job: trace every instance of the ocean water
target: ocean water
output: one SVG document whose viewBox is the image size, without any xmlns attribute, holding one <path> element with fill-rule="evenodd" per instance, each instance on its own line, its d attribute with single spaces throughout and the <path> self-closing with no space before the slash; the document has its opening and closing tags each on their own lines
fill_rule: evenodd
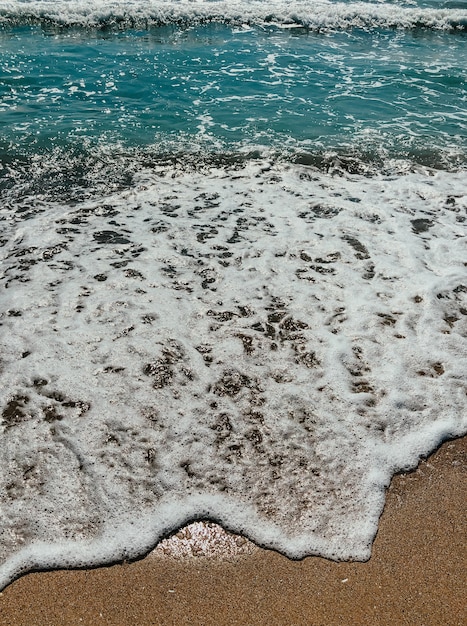
<svg viewBox="0 0 467 626">
<path fill-rule="evenodd" d="M 467 4 L 462 1 L 341 2 L 104 0 L 0 1 L 0 385 L 0 585 L 31 569 L 103 564 L 144 554 L 162 537 L 189 521 L 208 518 L 295 559 L 315 553 L 333 559 L 368 559 L 392 474 L 412 467 L 444 440 L 467 433 L 467 256 L 466 252 L 467 170 Z"/>
</svg>

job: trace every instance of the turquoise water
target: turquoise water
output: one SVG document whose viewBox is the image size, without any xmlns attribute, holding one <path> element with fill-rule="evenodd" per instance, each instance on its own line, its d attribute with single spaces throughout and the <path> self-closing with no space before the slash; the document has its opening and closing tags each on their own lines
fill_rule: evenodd
<svg viewBox="0 0 467 626">
<path fill-rule="evenodd" d="M 157 150 L 191 150 L 224 151 L 272 148 L 284 151 L 319 152 L 329 150 L 364 158 L 404 158 L 436 164 L 465 162 L 467 143 L 466 80 L 465 63 L 466 41 L 464 32 L 456 34 L 426 30 L 349 30 L 325 35 L 300 29 L 286 30 L 275 27 L 234 27 L 217 23 L 181 28 L 174 26 L 118 32 L 88 31 L 35 26 L 17 26 L 0 31 L 0 142 L 7 155 L 41 153 L 62 146 L 90 146 L 153 147 Z"/>
</svg>

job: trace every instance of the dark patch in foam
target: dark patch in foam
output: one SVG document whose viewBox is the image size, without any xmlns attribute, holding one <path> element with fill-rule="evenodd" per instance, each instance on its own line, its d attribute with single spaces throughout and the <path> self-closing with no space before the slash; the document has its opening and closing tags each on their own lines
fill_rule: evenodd
<svg viewBox="0 0 467 626">
<path fill-rule="evenodd" d="M 128 244 L 132 242 L 128 239 L 120 233 L 113 231 L 105 230 L 93 233 L 93 238 L 100 244 Z"/>
<path fill-rule="evenodd" d="M 436 378 L 443 375 L 445 371 L 444 365 L 440 362 L 431 363 L 427 368 L 417 371 L 417 374 L 421 376 L 427 376 L 431 378 Z"/>
<path fill-rule="evenodd" d="M 225 371 L 220 379 L 214 384 L 210 390 L 215 394 L 221 396 L 228 396 L 233 397 L 240 393 L 243 388 L 258 390 L 257 386 L 250 377 L 234 369 L 230 369 Z"/>
<path fill-rule="evenodd" d="M 186 380 L 193 380 L 193 372 L 191 368 L 183 363 L 186 355 L 181 345 L 172 339 L 162 350 L 162 356 L 145 365 L 143 369 L 143 373 L 152 379 L 152 386 L 156 389 L 162 389 L 173 384 L 175 380 L 182 385 L 186 384 Z M 177 377 L 177 370 L 183 377 Z M 174 366 L 178 366 L 178 369 Z"/>
<path fill-rule="evenodd" d="M 416 234 L 424 233 L 429 231 L 429 230 L 434 224 L 433 220 L 422 218 L 411 220 L 412 227 L 412 231 Z"/>
<path fill-rule="evenodd" d="M 359 240 L 354 237 L 346 235 L 341 238 L 345 241 L 355 250 L 355 255 L 357 259 L 362 260 L 369 259 L 370 257 L 368 250 L 365 245 L 360 242 Z"/>
<path fill-rule="evenodd" d="M 2 412 L 2 419 L 6 428 L 10 428 L 15 426 L 26 420 L 29 416 L 26 408 L 30 401 L 29 397 L 25 395 L 17 395 L 8 401 Z"/>
</svg>

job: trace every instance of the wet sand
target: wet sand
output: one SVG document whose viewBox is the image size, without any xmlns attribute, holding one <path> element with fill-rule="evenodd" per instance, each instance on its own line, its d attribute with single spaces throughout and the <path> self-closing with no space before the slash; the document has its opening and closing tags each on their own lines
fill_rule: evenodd
<svg viewBox="0 0 467 626">
<path fill-rule="evenodd" d="M 197 525 L 179 533 L 141 561 L 92 570 L 32 573 L 12 583 L 0 596 L 0 624 L 5 626 L 112 625 L 270 625 L 305 626 L 370 625 L 465 626 L 467 622 L 467 489 L 467 438 L 446 443 L 414 472 L 393 478 L 371 558 L 367 563 L 335 563 L 313 556 L 296 563 L 274 552 L 260 549 L 238 537 L 225 534 L 213 525 Z"/>
</svg>

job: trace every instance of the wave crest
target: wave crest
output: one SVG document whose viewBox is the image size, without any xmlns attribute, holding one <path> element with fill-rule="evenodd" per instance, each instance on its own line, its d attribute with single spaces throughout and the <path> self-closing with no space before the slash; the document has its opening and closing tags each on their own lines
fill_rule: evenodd
<svg viewBox="0 0 467 626">
<path fill-rule="evenodd" d="M 375 28 L 398 29 L 414 29 L 419 28 L 465 32 L 467 25 L 467 11 L 460 9 L 441 9 L 402 7 L 396 4 L 315 2 L 310 0 L 291 4 L 283 0 L 276 0 L 272 2 L 238 0 L 233 2 L 206 0 L 170 2 L 166 0 L 134 0 L 130 2 L 122 0 L 44 0 L 31 2 L 13 0 L 0 3 L 0 25 L 16 25 L 28 23 L 46 24 L 64 27 L 79 27 L 105 29 L 148 28 L 171 24 L 184 25 L 211 22 L 257 25 L 274 25 L 282 27 L 301 27 L 314 31 L 322 31 L 357 28 L 369 30 Z"/>
</svg>

